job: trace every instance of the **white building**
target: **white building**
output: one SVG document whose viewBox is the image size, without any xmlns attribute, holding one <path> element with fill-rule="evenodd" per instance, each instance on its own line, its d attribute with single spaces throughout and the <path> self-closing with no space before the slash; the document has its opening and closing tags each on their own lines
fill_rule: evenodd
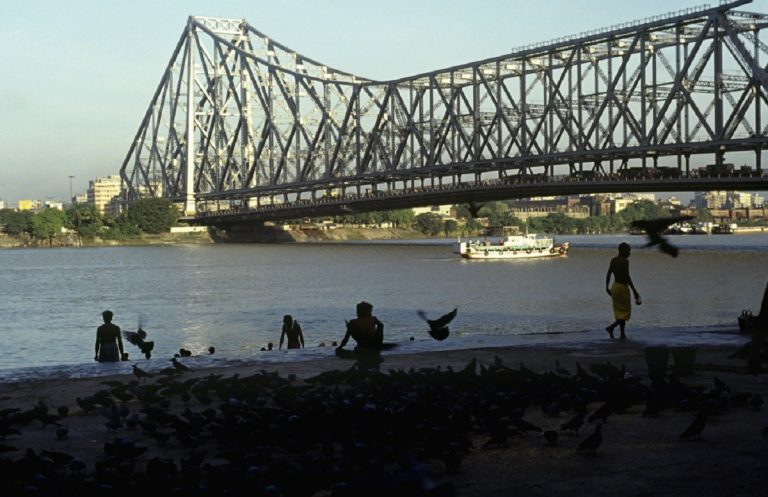
<svg viewBox="0 0 768 497">
<path fill-rule="evenodd" d="M 411 208 L 415 216 L 426 213 L 430 213 L 435 214 L 441 217 L 449 218 L 453 217 L 452 210 L 454 205 L 441 205 L 437 206 L 432 206 Z"/>
<path fill-rule="evenodd" d="M 747 208 L 752 207 L 753 196 L 749 193 L 745 192 L 735 192 L 729 192 L 729 201 L 728 203 L 731 208 Z"/>
<path fill-rule="evenodd" d="M 87 194 L 88 204 L 94 205 L 101 214 L 107 213 L 118 214 L 114 211 L 114 207 L 118 204 L 112 200 L 120 197 L 121 185 L 121 180 L 119 176 L 110 176 L 103 178 L 98 178 L 89 182 Z"/>
<path fill-rule="evenodd" d="M 695 204 L 697 208 L 718 209 L 739 208 L 748 208 L 763 205 L 764 201 L 763 197 L 759 195 L 746 192 L 732 191 L 712 191 L 708 192 L 695 192 Z"/>
<path fill-rule="evenodd" d="M 613 198 L 612 203 L 612 213 L 614 214 L 619 212 L 631 205 L 639 201 L 648 201 L 655 202 L 656 198 L 654 193 L 629 193 Z"/>
<path fill-rule="evenodd" d="M 47 200 L 45 201 L 44 202 L 44 208 L 51 208 L 55 209 L 62 210 L 64 209 L 64 205 L 63 202 L 59 201 L 51 200 Z"/>
<path fill-rule="evenodd" d="M 695 192 L 695 202 L 696 208 L 717 209 L 724 209 L 728 200 L 728 196 L 726 191 L 710 191 L 708 192 Z"/>
</svg>

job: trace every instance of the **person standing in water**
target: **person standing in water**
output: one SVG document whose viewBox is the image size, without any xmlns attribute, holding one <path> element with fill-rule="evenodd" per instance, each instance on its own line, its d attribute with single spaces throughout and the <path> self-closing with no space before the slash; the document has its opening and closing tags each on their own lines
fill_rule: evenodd
<svg viewBox="0 0 768 497">
<path fill-rule="evenodd" d="M 612 299 L 613 309 L 615 320 L 612 324 L 605 328 L 611 338 L 614 338 L 614 329 L 618 326 L 620 329 L 620 339 L 626 339 L 625 331 L 626 321 L 630 319 L 631 315 L 631 309 L 630 288 L 632 291 L 637 305 L 641 304 L 640 296 L 634 285 L 630 276 L 629 267 L 629 258 L 631 251 L 630 245 L 626 243 L 621 243 L 618 247 L 619 255 L 611 259 L 609 267 L 606 275 L 606 291 Z M 614 278 L 612 286 L 610 283 L 612 274 Z"/>
<path fill-rule="evenodd" d="M 102 313 L 104 324 L 98 327 L 95 345 L 95 355 L 94 360 L 101 362 L 116 362 L 121 360 L 127 360 L 127 356 L 124 353 L 120 328 L 111 322 L 113 317 L 113 312 L 107 310 Z"/>
<path fill-rule="evenodd" d="M 293 319 L 291 315 L 284 315 L 283 322 L 282 331 L 279 343 L 279 350 L 281 349 L 285 338 L 287 335 L 287 349 L 293 349 L 304 348 L 304 339 L 301 327 L 297 321 Z"/>
</svg>

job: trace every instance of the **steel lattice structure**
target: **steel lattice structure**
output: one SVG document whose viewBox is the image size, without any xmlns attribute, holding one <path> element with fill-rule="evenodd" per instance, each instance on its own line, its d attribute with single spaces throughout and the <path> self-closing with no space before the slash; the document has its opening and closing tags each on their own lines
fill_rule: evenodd
<svg viewBox="0 0 768 497">
<path fill-rule="evenodd" d="M 721 164 L 731 152 L 753 151 L 757 175 L 761 175 L 760 152 L 768 143 L 768 71 L 768 48 L 760 39 L 760 31 L 768 25 L 768 15 L 734 10 L 752 0 L 740 0 L 696 8 L 521 48 L 506 55 L 392 81 L 374 81 L 332 68 L 286 48 L 242 20 L 190 17 L 121 168 L 127 202 L 146 196 L 165 196 L 184 203 L 188 214 L 228 204 L 259 206 L 349 192 L 407 189 L 417 184 L 466 184 L 523 175 L 550 176 L 588 170 L 608 175 L 631 167 L 675 167 L 683 178 L 689 174 L 691 155 L 710 155 L 709 162 Z"/>
</svg>

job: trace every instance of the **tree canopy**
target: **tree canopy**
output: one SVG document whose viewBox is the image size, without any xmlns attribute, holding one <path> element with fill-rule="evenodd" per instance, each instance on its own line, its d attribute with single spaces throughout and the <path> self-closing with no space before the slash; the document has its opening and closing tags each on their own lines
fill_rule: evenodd
<svg viewBox="0 0 768 497">
<path fill-rule="evenodd" d="M 51 208 L 47 208 L 34 215 L 31 219 L 30 233 L 37 238 L 47 238 L 50 242 L 54 235 L 61 233 L 61 229 L 65 223 L 66 215 L 62 210 Z"/>
<path fill-rule="evenodd" d="M 125 216 L 125 220 L 139 228 L 142 232 L 150 234 L 157 234 L 169 231 L 171 227 L 176 225 L 180 214 L 178 209 L 170 200 L 162 198 L 146 198 L 138 201 L 129 207 Z"/>
</svg>

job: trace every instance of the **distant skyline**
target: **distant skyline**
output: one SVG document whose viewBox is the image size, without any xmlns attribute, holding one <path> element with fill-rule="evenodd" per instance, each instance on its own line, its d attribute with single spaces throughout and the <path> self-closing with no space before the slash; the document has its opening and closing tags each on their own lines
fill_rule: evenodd
<svg viewBox="0 0 768 497">
<path fill-rule="evenodd" d="M 220 0 L 103 2 L 95 0 L 32 0 L 5 3 L 0 22 L 0 46 L 4 47 L 0 64 L 0 199 L 13 206 L 21 199 L 68 199 L 71 175 L 73 194 L 84 193 L 89 180 L 119 173 L 121 164 L 189 15 L 247 19 L 250 24 L 286 46 L 328 65 L 373 79 L 388 80 L 504 54 L 515 47 L 701 5 L 706 2 L 649 0 L 642 2 L 540 0 L 536 1 L 491 0 L 391 0 L 384 2 L 341 0 L 310 1 Z M 768 13 L 768 0 L 756 0 L 741 10 Z"/>
</svg>

